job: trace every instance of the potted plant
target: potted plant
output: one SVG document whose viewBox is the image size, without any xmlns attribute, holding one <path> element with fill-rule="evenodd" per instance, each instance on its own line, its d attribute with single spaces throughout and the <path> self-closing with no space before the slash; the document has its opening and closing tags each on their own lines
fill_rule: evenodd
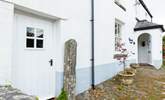
<svg viewBox="0 0 165 100">
<path fill-rule="evenodd" d="M 130 54 L 126 48 L 125 49 L 125 44 L 123 43 L 118 43 L 116 47 L 117 47 L 118 53 L 114 55 L 114 59 L 117 59 L 120 63 L 121 64 L 123 65 L 123 71 L 122 71 L 118 73 L 119 77 L 120 80 L 123 84 L 128 85 L 133 83 L 133 76 L 135 76 L 136 70 L 131 68 L 126 68 L 126 62 L 129 56 L 130 56 L 135 53 L 130 52 Z"/>
</svg>

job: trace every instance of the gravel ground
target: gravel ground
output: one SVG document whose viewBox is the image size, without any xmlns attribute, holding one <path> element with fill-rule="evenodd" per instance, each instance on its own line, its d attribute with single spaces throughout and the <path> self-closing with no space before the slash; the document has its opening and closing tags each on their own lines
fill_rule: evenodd
<svg viewBox="0 0 165 100">
<path fill-rule="evenodd" d="M 127 85 L 122 85 L 118 80 L 119 77 L 117 76 L 113 77 L 113 78 L 106 81 L 98 85 L 97 85 L 95 90 L 90 89 L 80 94 L 75 98 L 78 100 L 163 100 L 165 97 L 165 69 L 163 68 L 162 68 L 158 70 L 153 67 L 149 66 L 144 66 L 144 65 L 136 69 L 137 71 L 136 75 L 134 76 L 134 80 L 133 84 L 126 86 Z"/>
</svg>

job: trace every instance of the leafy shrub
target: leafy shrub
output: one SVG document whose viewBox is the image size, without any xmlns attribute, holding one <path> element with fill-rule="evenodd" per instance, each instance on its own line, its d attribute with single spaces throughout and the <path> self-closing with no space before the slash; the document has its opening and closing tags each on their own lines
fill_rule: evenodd
<svg viewBox="0 0 165 100">
<path fill-rule="evenodd" d="M 64 89 L 63 87 L 60 94 L 57 99 L 58 100 L 68 100 L 67 93 Z"/>
<path fill-rule="evenodd" d="M 162 64 L 161 68 L 165 69 L 165 65 L 163 64 Z"/>
<path fill-rule="evenodd" d="M 39 97 L 36 96 L 36 100 L 39 100 Z"/>
</svg>

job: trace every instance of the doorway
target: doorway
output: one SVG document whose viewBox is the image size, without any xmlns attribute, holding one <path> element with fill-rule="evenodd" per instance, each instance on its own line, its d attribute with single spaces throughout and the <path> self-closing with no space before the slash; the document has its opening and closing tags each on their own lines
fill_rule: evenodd
<svg viewBox="0 0 165 100">
<path fill-rule="evenodd" d="M 13 41 L 14 46 L 13 55 L 13 61 L 12 76 L 13 82 L 15 87 L 21 90 L 26 93 L 33 95 L 39 96 L 41 98 L 46 98 L 53 97 L 55 94 L 55 69 L 53 63 L 52 65 L 52 60 L 54 56 L 52 52 L 54 46 L 53 45 L 54 41 L 53 36 L 53 23 L 51 20 L 40 18 L 37 16 L 28 14 L 20 13 L 15 13 L 15 31 Z"/>
<path fill-rule="evenodd" d="M 138 63 L 146 64 L 150 64 L 151 62 L 151 52 L 152 54 L 151 47 L 151 38 L 150 34 L 146 33 L 142 34 L 138 37 Z"/>
</svg>

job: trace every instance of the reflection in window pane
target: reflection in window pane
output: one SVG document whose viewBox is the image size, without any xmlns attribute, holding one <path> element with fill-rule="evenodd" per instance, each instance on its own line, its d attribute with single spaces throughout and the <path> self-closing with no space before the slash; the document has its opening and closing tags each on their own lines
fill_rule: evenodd
<svg viewBox="0 0 165 100">
<path fill-rule="evenodd" d="M 30 37 L 34 37 L 34 28 L 28 27 L 27 28 L 26 32 L 27 30 L 27 36 Z"/>
<path fill-rule="evenodd" d="M 29 48 L 34 48 L 34 39 L 27 39 L 26 42 L 26 47 Z"/>
<path fill-rule="evenodd" d="M 36 47 L 39 48 L 43 48 L 43 40 L 41 40 L 37 39 L 36 43 Z"/>
<path fill-rule="evenodd" d="M 43 38 L 44 32 L 44 30 L 42 29 L 36 29 L 36 36 L 39 38 Z"/>
</svg>

